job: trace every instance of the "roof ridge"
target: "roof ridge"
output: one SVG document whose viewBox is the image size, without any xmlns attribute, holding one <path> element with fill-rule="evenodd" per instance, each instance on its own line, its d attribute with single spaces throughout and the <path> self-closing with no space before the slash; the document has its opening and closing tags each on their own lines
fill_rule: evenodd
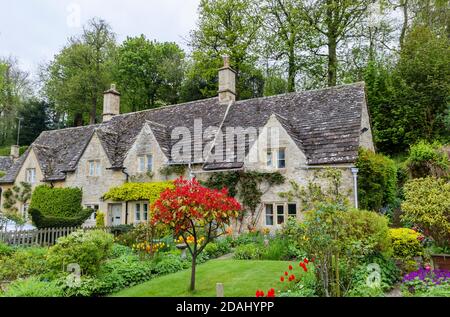
<svg viewBox="0 0 450 317">
<path fill-rule="evenodd" d="M 183 106 L 199 102 L 216 99 L 219 97 L 215 96 L 217 97 L 212 97 L 208 98 L 195 100 L 187 102 L 176 104 L 166 105 L 155 108 L 146 109 L 138 111 L 125 113 L 114 116 L 113 118 L 121 117 L 130 115 L 135 114 L 141 113 L 154 111 L 164 109 L 180 106 Z"/>
<path fill-rule="evenodd" d="M 266 96 L 248 99 L 241 100 L 237 100 L 236 103 L 240 103 L 252 100 L 264 100 L 278 97 L 294 95 L 299 95 L 304 93 L 315 92 L 325 91 L 330 90 L 334 90 L 346 87 L 353 86 L 358 86 L 362 85 L 366 86 L 364 81 L 360 81 L 358 82 L 357 82 L 328 87 L 318 88 L 314 89 L 306 90 L 291 92 L 284 93 L 270 96 Z"/>
</svg>

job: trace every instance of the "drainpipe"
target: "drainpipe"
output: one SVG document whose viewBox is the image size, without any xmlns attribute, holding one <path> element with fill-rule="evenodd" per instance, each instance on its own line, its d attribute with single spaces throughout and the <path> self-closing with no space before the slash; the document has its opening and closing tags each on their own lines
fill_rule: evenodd
<svg viewBox="0 0 450 317">
<path fill-rule="evenodd" d="M 129 224 L 128 223 L 128 201 L 125 201 L 125 225 Z M 126 167 L 123 167 L 122 170 L 122 174 L 123 172 L 126 176 L 126 182 L 130 181 L 129 180 L 129 175 L 126 171 Z"/>
<path fill-rule="evenodd" d="M 354 168 L 354 166 L 351 170 L 353 176 L 354 194 L 355 208 L 359 209 L 358 208 L 358 189 L 357 178 L 358 168 Z"/>
</svg>

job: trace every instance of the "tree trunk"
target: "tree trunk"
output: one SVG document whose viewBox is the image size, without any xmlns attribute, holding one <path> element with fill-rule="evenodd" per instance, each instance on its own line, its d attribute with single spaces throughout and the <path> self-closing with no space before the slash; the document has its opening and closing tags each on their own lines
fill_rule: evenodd
<svg viewBox="0 0 450 317">
<path fill-rule="evenodd" d="M 295 82 L 296 72 L 295 57 L 295 53 L 293 45 L 289 48 L 289 52 L 288 71 L 288 84 L 287 88 L 288 92 L 294 92 L 295 90 Z"/>
<path fill-rule="evenodd" d="M 328 38 L 328 85 L 329 87 L 334 86 L 336 86 L 337 80 L 337 63 L 338 65 L 337 56 L 337 41 L 334 35 L 329 35 Z"/>
<path fill-rule="evenodd" d="M 195 290 L 195 286 L 196 270 L 196 254 L 192 255 L 192 260 L 191 275 L 190 290 L 193 291 Z"/>
<path fill-rule="evenodd" d="M 76 113 L 74 116 L 74 126 L 82 126 L 83 124 L 83 118 L 82 113 Z"/>
<path fill-rule="evenodd" d="M 404 40 L 408 26 L 408 0 L 404 0 L 403 3 L 402 7 L 403 11 L 403 23 L 399 40 L 400 48 L 403 46 Z"/>
<path fill-rule="evenodd" d="M 97 103 L 97 97 L 94 97 L 92 100 L 92 102 L 90 114 L 90 124 L 95 124 L 96 119 Z"/>
</svg>

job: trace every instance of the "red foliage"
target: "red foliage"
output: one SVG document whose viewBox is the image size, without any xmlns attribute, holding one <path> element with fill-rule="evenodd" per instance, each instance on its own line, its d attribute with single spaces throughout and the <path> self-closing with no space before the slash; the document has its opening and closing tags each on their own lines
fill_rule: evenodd
<svg viewBox="0 0 450 317">
<path fill-rule="evenodd" d="M 241 206 L 234 198 L 228 196 L 228 192 L 226 189 L 220 190 L 211 189 L 201 186 L 197 180 L 185 180 L 182 177 L 174 181 L 175 188 L 167 189 L 161 193 L 159 199 L 155 201 L 151 208 L 152 212 L 152 222 L 155 223 L 161 222 L 169 225 L 178 233 L 188 230 L 199 223 L 213 223 L 219 225 L 229 224 L 231 219 L 238 216 Z"/>
</svg>

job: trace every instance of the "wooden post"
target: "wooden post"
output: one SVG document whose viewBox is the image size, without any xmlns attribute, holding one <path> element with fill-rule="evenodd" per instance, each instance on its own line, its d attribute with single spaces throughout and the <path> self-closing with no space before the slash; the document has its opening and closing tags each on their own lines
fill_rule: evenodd
<svg viewBox="0 0 450 317">
<path fill-rule="evenodd" d="M 216 296 L 219 297 L 224 297 L 224 288 L 222 283 L 216 283 Z"/>
</svg>

